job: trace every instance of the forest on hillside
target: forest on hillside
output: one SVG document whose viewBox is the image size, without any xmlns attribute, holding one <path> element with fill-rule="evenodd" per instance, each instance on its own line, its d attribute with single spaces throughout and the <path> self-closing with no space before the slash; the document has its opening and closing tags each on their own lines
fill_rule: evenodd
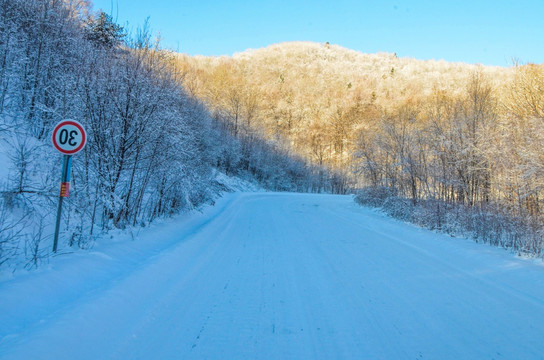
<svg viewBox="0 0 544 360">
<path fill-rule="evenodd" d="M 365 54 L 329 44 L 295 42 L 275 45 L 263 49 L 251 50 L 229 57 L 201 57 L 177 56 L 178 66 L 184 71 L 186 88 L 229 122 L 234 133 L 259 133 L 282 144 L 286 150 L 341 174 L 342 188 L 363 188 L 357 198 L 363 204 L 381 207 L 392 216 L 455 235 L 470 236 L 477 240 L 538 256 L 544 255 L 543 179 L 544 166 L 544 64 L 514 64 L 508 68 L 399 58 L 394 54 Z"/>
<path fill-rule="evenodd" d="M 544 64 L 514 64 L 508 68 L 399 58 L 394 54 L 364 54 L 334 45 L 298 42 L 279 44 L 226 57 L 193 57 L 162 50 L 145 24 L 131 37 L 104 12 L 93 13 L 88 0 L 0 0 L 0 268 L 36 267 L 51 256 L 52 228 L 59 191 L 61 156 L 51 145 L 51 130 L 62 119 L 76 119 L 88 129 L 88 145 L 74 157 L 71 189 L 62 220 L 61 247 L 67 251 L 91 247 L 96 239 L 111 230 L 147 226 L 152 220 L 208 204 L 225 189 L 224 175 L 242 178 L 273 191 L 357 192 L 356 200 L 365 205 L 378 206 L 394 217 L 454 235 L 461 235 L 536 256 L 544 256 L 543 176 L 544 172 Z"/>
<path fill-rule="evenodd" d="M 87 130 L 88 142 L 84 150 L 74 156 L 70 196 L 65 199 L 61 230 L 60 253 L 92 247 L 95 239 L 110 230 L 145 226 L 155 219 L 209 203 L 228 187 L 220 180 L 225 176 L 237 176 L 270 190 L 309 191 L 331 191 L 331 180 L 325 169 L 286 152 L 272 142 L 259 137 L 241 137 L 218 118 L 212 116 L 204 104 L 184 88 L 183 75 L 168 54 L 162 51 L 145 24 L 131 37 L 104 12 L 93 13 L 87 0 L 0 0 L 0 268 L 36 267 L 51 255 L 51 247 L 60 183 L 62 156 L 51 145 L 51 131 L 60 120 L 73 119 L 82 123 Z"/>
</svg>

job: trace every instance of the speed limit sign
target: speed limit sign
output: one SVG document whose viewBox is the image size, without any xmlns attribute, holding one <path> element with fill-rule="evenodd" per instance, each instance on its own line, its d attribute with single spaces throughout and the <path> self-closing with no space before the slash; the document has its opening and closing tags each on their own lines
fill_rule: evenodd
<svg viewBox="0 0 544 360">
<path fill-rule="evenodd" d="M 74 120 L 63 120 L 56 125 L 52 134 L 52 141 L 55 148 L 62 153 L 66 155 L 72 155 L 83 149 L 86 143 L 86 133 L 84 127 L 78 122 Z"/>
<path fill-rule="evenodd" d="M 72 158 L 72 155 L 82 150 L 86 143 L 86 134 L 85 130 L 81 124 L 74 120 L 63 120 L 57 124 L 53 130 L 52 137 L 52 141 L 55 148 L 64 155 L 63 160 L 62 175 L 59 198 L 53 245 L 53 252 L 55 252 L 56 254 L 59 235 L 61 215 L 63 199 L 69 196 L 70 182 L 70 174 Z"/>
</svg>

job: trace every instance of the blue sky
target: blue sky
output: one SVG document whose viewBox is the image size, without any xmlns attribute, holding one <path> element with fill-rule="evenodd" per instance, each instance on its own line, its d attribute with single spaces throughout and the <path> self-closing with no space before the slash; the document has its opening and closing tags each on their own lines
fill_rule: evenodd
<svg viewBox="0 0 544 360">
<path fill-rule="evenodd" d="M 411 57 L 419 59 L 439 59 L 489 65 L 510 66 L 513 59 L 524 62 L 544 63 L 544 0 L 446 1 L 332 0 L 328 1 L 292 0 L 276 0 L 272 1 L 240 0 L 223 1 L 207 0 L 93 0 L 95 10 L 101 8 L 114 17 L 118 23 L 133 31 L 149 17 L 152 30 L 161 35 L 163 47 L 194 55 L 229 55 L 250 48 L 258 48 L 285 41 L 303 41 L 328 42 L 366 53 L 385 52 L 394 52 L 401 57 Z"/>
</svg>

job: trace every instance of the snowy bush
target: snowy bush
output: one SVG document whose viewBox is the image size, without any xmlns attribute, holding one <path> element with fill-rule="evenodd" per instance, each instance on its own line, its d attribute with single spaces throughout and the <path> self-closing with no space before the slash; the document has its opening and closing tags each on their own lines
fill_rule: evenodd
<svg viewBox="0 0 544 360">
<path fill-rule="evenodd" d="M 403 221 L 407 221 L 432 230 L 436 230 L 454 236 L 462 236 L 474 239 L 474 241 L 510 249 L 517 253 L 527 254 L 540 257 L 544 255 L 543 228 L 540 222 L 529 216 L 521 217 L 513 216 L 498 204 L 489 203 L 478 206 L 469 206 L 461 204 L 449 203 L 436 199 L 420 199 L 415 205 L 413 200 L 396 196 L 396 192 L 390 188 L 380 187 L 372 187 L 361 190 L 355 197 L 355 201 L 361 205 L 380 208 L 389 216 Z"/>
<path fill-rule="evenodd" d="M 447 228 L 445 216 L 445 204 L 439 201 L 430 199 L 432 200 L 420 200 L 417 206 L 414 207 L 412 211 L 412 221 L 416 224 L 423 227 L 433 230 L 442 230 L 445 228 Z"/>
<path fill-rule="evenodd" d="M 396 189 L 391 187 L 386 187 L 379 186 L 375 187 L 368 187 L 361 190 L 357 193 L 355 197 L 355 201 L 364 206 L 378 207 L 382 207 L 386 200 L 397 195 Z"/>
<path fill-rule="evenodd" d="M 385 213 L 394 218 L 404 221 L 411 221 L 413 216 L 413 208 L 412 204 L 410 200 L 398 197 L 388 197 L 381 208 Z"/>
</svg>

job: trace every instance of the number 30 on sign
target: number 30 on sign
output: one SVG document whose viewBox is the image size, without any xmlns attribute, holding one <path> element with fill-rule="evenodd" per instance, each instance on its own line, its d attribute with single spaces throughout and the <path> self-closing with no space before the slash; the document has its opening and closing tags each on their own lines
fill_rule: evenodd
<svg viewBox="0 0 544 360">
<path fill-rule="evenodd" d="M 86 143 L 86 134 L 82 125 L 78 122 L 74 120 L 63 120 L 55 126 L 52 135 L 52 141 L 55 148 L 62 153 L 66 155 L 72 155 L 82 150 Z"/>
</svg>

